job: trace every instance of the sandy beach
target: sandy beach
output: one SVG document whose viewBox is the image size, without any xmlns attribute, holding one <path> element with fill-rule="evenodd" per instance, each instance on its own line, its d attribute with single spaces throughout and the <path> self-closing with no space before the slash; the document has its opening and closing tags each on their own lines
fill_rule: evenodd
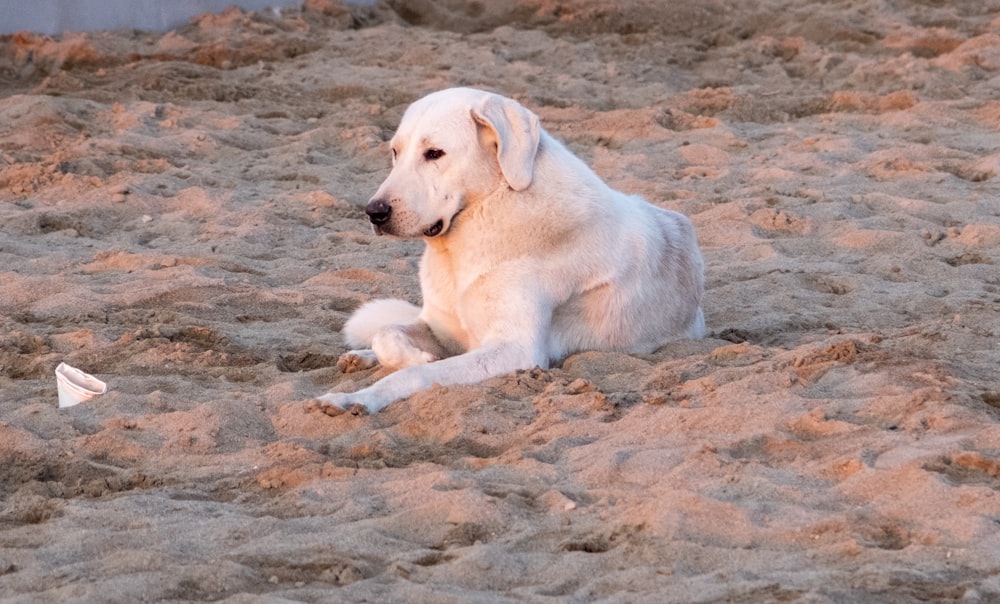
<svg viewBox="0 0 1000 604">
<path fill-rule="evenodd" d="M 311 0 L 301 9 L 204 15 L 166 34 L 136 31 L 0 35 L 0 600 L 7 602 L 868 602 L 992 602 L 1000 594 L 1000 2 L 907 0 L 695 2 L 605 0 L 395 1 L 370 7 Z M 388 296 L 420 302 L 416 269 L 423 243 L 374 236 L 362 208 L 390 168 L 388 142 L 407 104 L 432 91 L 461 84 L 515 97 L 612 186 L 691 217 L 706 258 L 706 339 L 671 343 L 650 356 L 581 352 L 552 368 L 518 372 L 471 386 L 431 388 L 372 415 L 328 417 L 307 403 L 327 390 L 353 391 L 386 375 L 379 369 L 343 375 L 337 368 L 343 321 L 363 301 Z M 107 381 L 109 392 L 75 407 L 58 409 L 54 369 L 62 361 Z"/>
</svg>

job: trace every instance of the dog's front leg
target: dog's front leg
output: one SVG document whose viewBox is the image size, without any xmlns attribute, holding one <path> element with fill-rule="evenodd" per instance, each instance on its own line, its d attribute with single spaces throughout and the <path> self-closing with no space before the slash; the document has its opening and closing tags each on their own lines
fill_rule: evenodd
<svg viewBox="0 0 1000 604">
<path fill-rule="evenodd" d="M 380 364 L 385 367 L 393 369 L 399 369 L 434 362 L 449 355 L 438 341 L 429 326 L 422 321 L 406 325 L 392 325 L 384 327 L 375 334 L 372 340 L 372 349 Z"/>
<path fill-rule="evenodd" d="M 435 384 L 446 386 L 451 385 L 476 383 L 491 377 L 522 369 L 529 369 L 536 366 L 547 367 L 548 360 L 543 351 L 532 345 L 519 342 L 504 341 L 485 345 L 463 354 L 431 363 L 407 367 L 388 376 L 373 385 L 354 393 L 329 393 L 318 398 L 321 409 L 329 414 L 335 415 L 356 406 L 362 407 L 369 413 L 377 412 L 389 404 Z"/>
<path fill-rule="evenodd" d="M 398 369 L 432 362 L 449 355 L 437 340 L 427 324 L 420 321 L 412 324 L 387 325 L 379 329 L 371 338 L 370 349 L 361 349 L 351 350 L 341 355 L 336 365 L 342 372 L 349 373 L 371 368 L 378 364 L 389 369 Z"/>
</svg>

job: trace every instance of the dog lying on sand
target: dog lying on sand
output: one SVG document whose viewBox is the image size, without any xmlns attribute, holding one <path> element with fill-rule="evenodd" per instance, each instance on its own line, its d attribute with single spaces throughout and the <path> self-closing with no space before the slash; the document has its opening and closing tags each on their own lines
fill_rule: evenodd
<svg viewBox="0 0 1000 604">
<path fill-rule="evenodd" d="M 373 412 L 434 384 L 447 385 L 473 383 L 520 369 L 544 368 L 574 352 L 592 350 L 650 353 L 671 340 L 702 337 L 705 330 L 701 301 L 704 288 L 703 261 L 688 218 L 610 188 L 573 154 L 541 128 L 538 117 L 517 102 L 491 93 L 462 87 L 435 92 L 411 104 L 391 142 L 393 168 L 365 209 L 376 234 L 424 239 L 426 246 L 419 270 L 423 307 L 399 300 L 376 300 L 359 307 L 342 330 L 350 350 L 337 363 L 345 371 L 380 365 L 398 370 L 370 386 L 354 393 L 329 393 L 318 398 L 320 407 L 330 415 L 349 410 Z"/>
</svg>

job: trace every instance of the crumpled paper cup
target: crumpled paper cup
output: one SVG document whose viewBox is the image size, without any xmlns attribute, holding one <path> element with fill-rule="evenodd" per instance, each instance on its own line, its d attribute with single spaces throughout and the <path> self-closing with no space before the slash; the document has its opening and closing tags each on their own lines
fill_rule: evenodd
<svg viewBox="0 0 1000 604">
<path fill-rule="evenodd" d="M 65 363 L 60 363 L 55 371 L 57 382 L 59 408 L 71 407 L 107 392 L 107 384 L 99 379 Z"/>
</svg>

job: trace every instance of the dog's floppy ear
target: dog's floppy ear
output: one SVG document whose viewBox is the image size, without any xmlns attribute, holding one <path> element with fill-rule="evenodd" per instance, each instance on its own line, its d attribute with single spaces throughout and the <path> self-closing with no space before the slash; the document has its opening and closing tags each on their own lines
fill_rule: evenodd
<svg viewBox="0 0 1000 604">
<path fill-rule="evenodd" d="M 533 178 L 533 167 L 540 140 L 540 127 L 538 117 L 515 101 L 494 95 L 487 98 L 480 107 L 472 109 L 471 113 L 474 120 L 479 124 L 492 130 L 496 135 L 498 161 L 503 176 L 513 190 L 520 191 L 529 187 Z"/>
</svg>

